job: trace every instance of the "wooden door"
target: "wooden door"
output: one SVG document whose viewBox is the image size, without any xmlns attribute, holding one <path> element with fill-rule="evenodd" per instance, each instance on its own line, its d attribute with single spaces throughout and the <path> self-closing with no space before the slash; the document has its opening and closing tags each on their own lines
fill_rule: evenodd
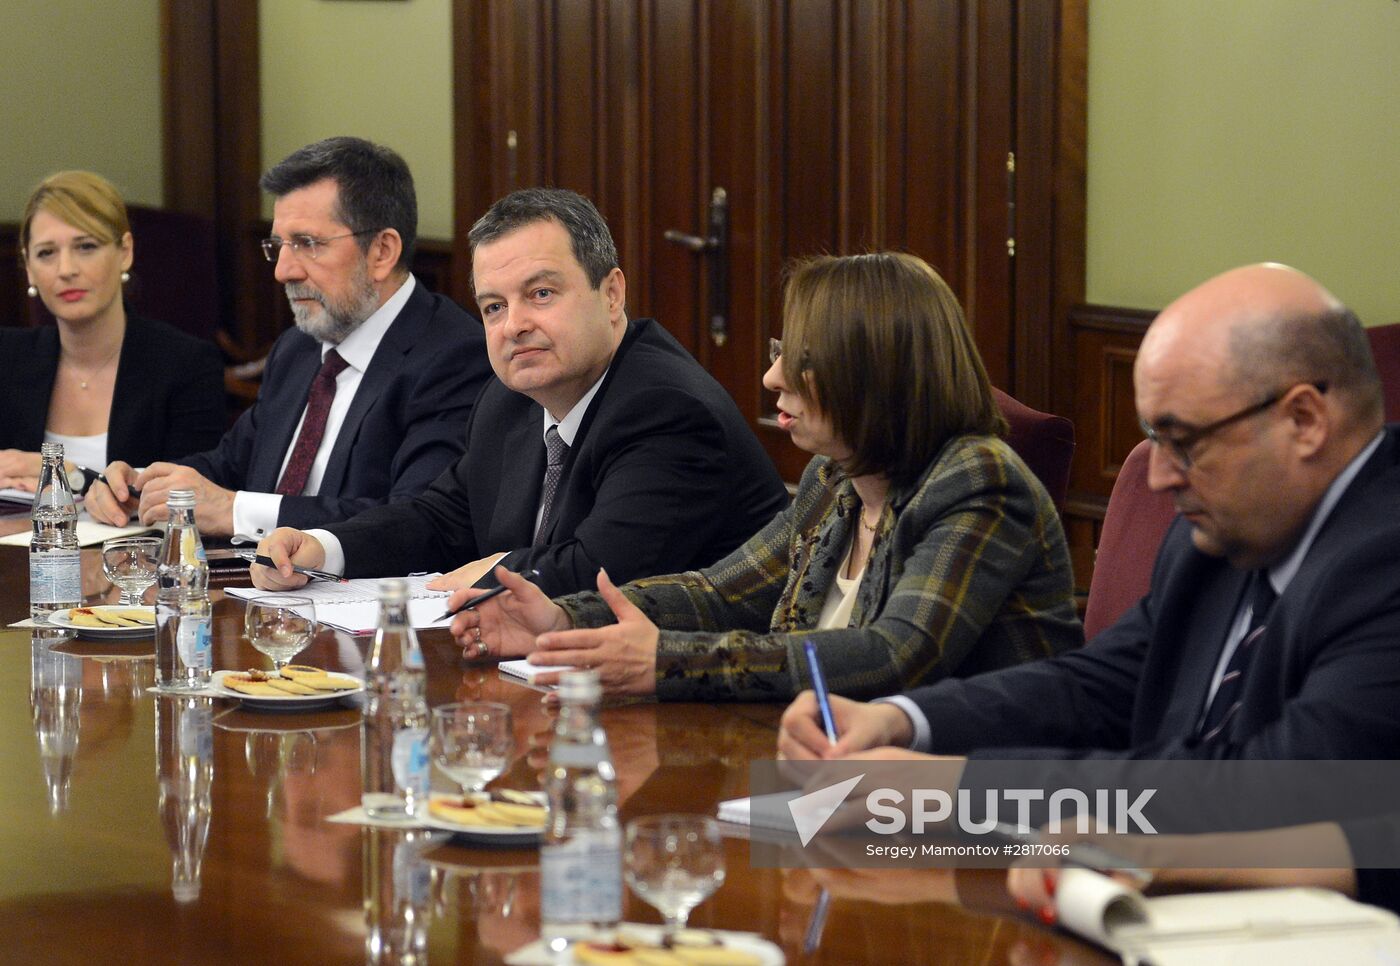
<svg viewBox="0 0 1400 966">
<path fill-rule="evenodd" d="M 629 312 L 659 318 L 731 392 L 788 480 L 795 480 L 807 460 L 772 423 L 773 396 L 761 388 L 768 336 L 778 336 L 782 266 L 794 256 L 891 248 L 919 253 L 942 273 L 966 306 L 994 383 L 1017 392 L 1019 368 L 1035 386 L 1050 343 L 1047 309 L 1029 340 L 1015 299 L 1011 215 L 1018 192 L 1008 167 L 1017 134 L 1018 51 L 1054 50 L 1057 16 L 1023 16 L 1012 0 L 460 0 L 454 11 L 457 278 L 464 281 L 457 298 L 470 303 L 465 230 L 494 199 L 514 188 L 538 184 L 571 187 L 593 198 L 613 229 L 629 286 Z M 728 239 L 722 258 L 667 241 L 667 231 L 705 237 L 717 188 L 728 205 Z M 723 271 L 717 299 L 712 292 L 715 271 Z M 723 308 L 723 332 L 712 322 Z"/>
</svg>

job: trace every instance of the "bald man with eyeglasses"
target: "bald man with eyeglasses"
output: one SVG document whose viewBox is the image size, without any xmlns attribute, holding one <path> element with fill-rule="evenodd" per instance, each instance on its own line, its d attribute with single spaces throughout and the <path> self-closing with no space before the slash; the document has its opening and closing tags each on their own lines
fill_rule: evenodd
<svg viewBox="0 0 1400 966">
<path fill-rule="evenodd" d="M 1250 759 L 1390 759 L 1400 742 L 1400 445 L 1400 428 L 1383 426 L 1381 387 L 1364 331 L 1355 316 L 1316 281 L 1288 267 L 1263 263 L 1226 272 L 1184 295 L 1155 318 L 1144 339 L 1134 367 L 1136 407 L 1152 446 L 1148 483 L 1171 495 L 1179 513 L 1163 540 L 1147 596 L 1079 651 L 965 680 L 951 680 L 867 705 L 833 698 L 839 742 L 827 742 L 812 694 L 801 695 L 784 714 L 778 749 L 790 758 L 917 758 L 924 754 L 1009 760 Z"/>
<path fill-rule="evenodd" d="M 290 302 L 296 326 L 279 336 L 267 358 L 258 398 L 212 451 L 195 454 L 173 453 L 141 470 L 116 461 L 88 491 L 87 508 L 97 520 L 120 525 L 134 513 L 147 525 L 165 520 L 167 494 L 178 487 L 196 490 L 196 519 L 203 535 L 257 542 L 278 526 L 316 527 L 346 519 L 365 509 L 415 496 L 461 456 L 472 405 L 491 376 L 482 324 L 449 298 L 429 293 L 409 271 L 416 240 L 417 210 L 413 180 L 405 161 L 392 150 L 357 138 L 335 137 L 311 144 L 291 154 L 262 177 L 261 186 L 275 197 L 272 235 L 260 244 Z"/>
</svg>

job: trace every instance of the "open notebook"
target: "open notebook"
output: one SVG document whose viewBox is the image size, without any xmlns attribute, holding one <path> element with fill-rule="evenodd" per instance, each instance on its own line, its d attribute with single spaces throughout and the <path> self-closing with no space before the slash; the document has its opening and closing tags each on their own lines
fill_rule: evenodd
<svg viewBox="0 0 1400 966">
<path fill-rule="evenodd" d="M 1400 920 L 1388 911 L 1362 904 L 1327 889 L 1289 888 L 1187 894 L 1147 898 L 1112 879 L 1087 869 L 1068 867 L 1062 871 L 1056 895 L 1057 912 L 1064 927 L 1118 953 L 1125 963 L 1164 966 L 1275 966 L 1306 963 L 1393 964 L 1400 961 Z"/>
<path fill-rule="evenodd" d="M 376 630 L 379 615 L 378 586 L 381 578 L 363 578 L 340 582 L 314 580 L 302 587 L 288 591 L 271 591 L 247 587 L 230 587 L 225 590 L 226 595 L 249 600 L 271 595 L 289 593 L 310 598 L 315 604 L 317 621 L 355 635 L 370 634 Z M 406 578 L 409 588 L 409 620 L 415 628 L 448 627 L 452 618 L 440 619 L 446 609 L 449 592 L 428 590 L 426 584 L 441 574 L 413 574 Z"/>
</svg>

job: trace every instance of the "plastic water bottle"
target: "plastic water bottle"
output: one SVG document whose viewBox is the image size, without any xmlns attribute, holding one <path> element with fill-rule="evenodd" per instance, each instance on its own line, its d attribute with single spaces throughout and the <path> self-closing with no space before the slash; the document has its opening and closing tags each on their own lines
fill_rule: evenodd
<svg viewBox="0 0 1400 966">
<path fill-rule="evenodd" d="M 212 709 L 209 697 L 157 697 L 156 704 L 156 743 L 159 813 L 172 861 L 172 895 L 177 902 L 186 903 L 196 900 L 200 895 L 202 861 L 206 850 L 212 809 L 213 761 Z"/>
<path fill-rule="evenodd" d="M 380 616 L 368 664 L 367 679 L 367 702 L 362 720 L 362 806 L 371 818 L 392 818 L 418 814 L 420 804 L 425 811 L 429 789 L 428 729 L 429 713 L 426 697 L 426 674 L 422 653 L 408 615 L 408 584 L 403 579 L 389 579 L 379 583 Z"/>
<path fill-rule="evenodd" d="M 174 693 L 199 691 L 208 686 L 211 676 L 211 604 L 208 593 L 209 574 L 207 560 L 195 521 L 195 496 L 193 490 L 176 489 L 169 492 L 167 503 L 169 514 L 157 569 L 156 632 L 156 688 Z"/>
<path fill-rule="evenodd" d="M 599 723 L 600 682 L 595 670 L 563 673 L 560 688 L 561 710 L 555 729 L 545 781 L 548 798 L 548 814 L 541 850 L 541 934 L 548 948 L 555 953 L 563 952 L 573 940 L 603 938 L 618 926 L 622 910 L 622 838 L 617 816 L 617 782 L 606 734 Z"/>
<path fill-rule="evenodd" d="M 77 511 L 64 466 L 63 444 L 44 442 L 41 449 L 41 467 L 32 512 L 32 535 L 29 557 L 31 617 L 40 622 L 54 612 L 81 606 L 81 579 L 80 552 L 76 529 Z"/>
</svg>

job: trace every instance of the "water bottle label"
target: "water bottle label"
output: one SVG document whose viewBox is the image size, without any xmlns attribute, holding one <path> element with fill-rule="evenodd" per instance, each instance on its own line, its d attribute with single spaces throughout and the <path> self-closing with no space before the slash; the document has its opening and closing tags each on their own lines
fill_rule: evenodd
<svg viewBox="0 0 1400 966">
<path fill-rule="evenodd" d="M 393 871 L 394 891 L 399 902 L 405 902 L 416 908 L 426 908 L 430 898 L 431 882 L 431 869 L 423 857 L 423 844 L 405 839 L 396 844 L 393 856 Z"/>
<path fill-rule="evenodd" d="M 211 666 L 211 636 L 209 619 L 186 615 L 180 621 L 177 638 L 177 650 L 184 667 L 194 670 L 208 670 Z"/>
<path fill-rule="evenodd" d="M 570 767 L 595 767 L 611 759 L 610 750 L 608 744 L 577 743 L 555 740 L 550 748 L 550 761 L 554 764 Z"/>
<path fill-rule="evenodd" d="M 620 834 L 617 830 L 578 830 L 570 840 L 541 848 L 541 917 L 546 922 L 575 923 L 607 923 L 620 921 L 622 912 L 622 878 Z"/>
<path fill-rule="evenodd" d="M 212 718 L 211 709 L 206 703 L 202 703 L 184 708 L 181 713 L 179 737 L 179 746 L 181 755 L 187 758 L 195 758 L 207 760 L 212 758 Z"/>
<path fill-rule="evenodd" d="M 417 728 L 404 728 L 395 733 L 391 762 L 392 770 L 396 784 L 401 790 L 410 791 L 416 796 L 427 797 L 430 779 L 427 743 L 427 729 Z"/>
<path fill-rule="evenodd" d="M 49 550 L 30 553 L 30 598 L 32 603 L 45 604 L 70 603 L 81 600 L 81 571 L 79 550 Z"/>
</svg>

